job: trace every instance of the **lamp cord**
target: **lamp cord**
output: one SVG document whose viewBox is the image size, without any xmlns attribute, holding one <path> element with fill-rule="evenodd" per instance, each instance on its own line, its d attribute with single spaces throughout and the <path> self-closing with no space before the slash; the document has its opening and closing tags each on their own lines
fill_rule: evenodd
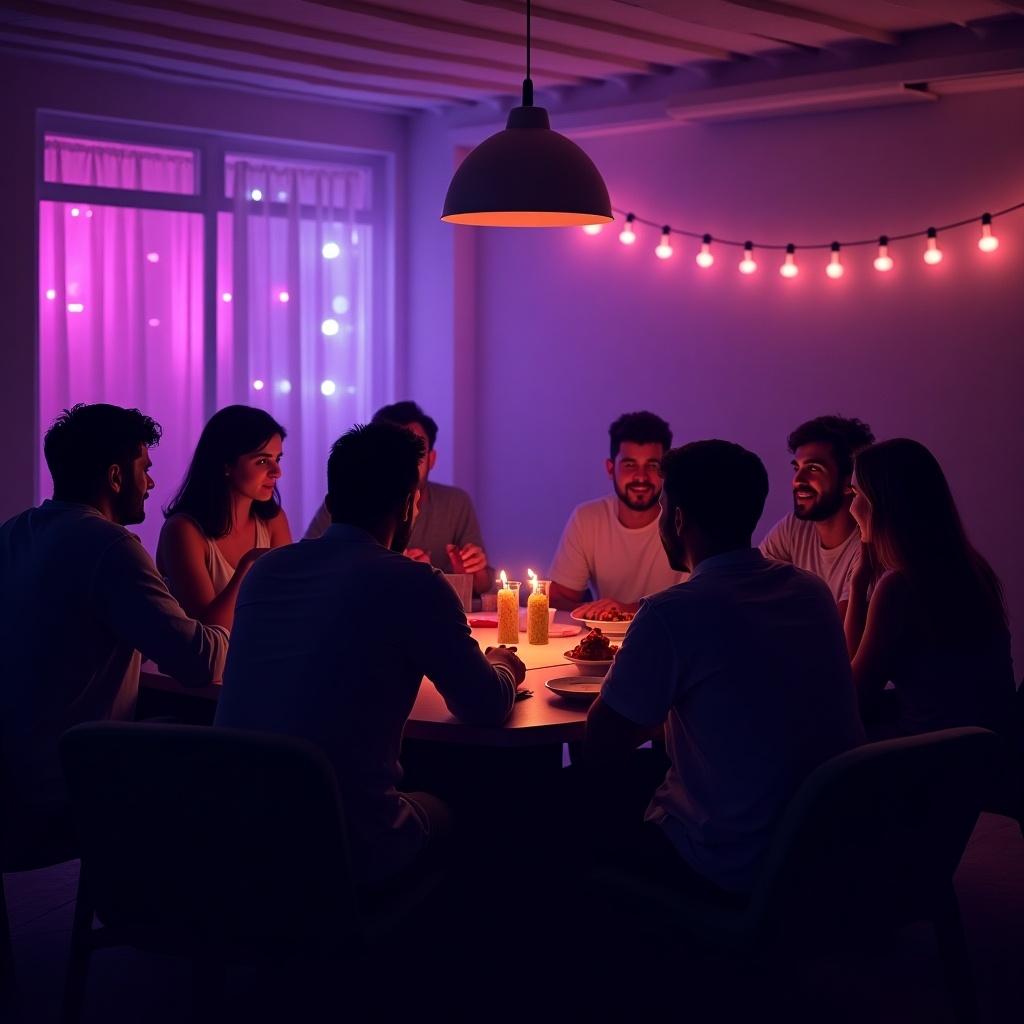
<svg viewBox="0 0 1024 1024">
<path fill-rule="evenodd" d="M 533 85 L 531 75 L 531 0 L 526 0 L 526 77 L 523 83 L 523 90 L 522 105 L 533 107 Z"/>
</svg>

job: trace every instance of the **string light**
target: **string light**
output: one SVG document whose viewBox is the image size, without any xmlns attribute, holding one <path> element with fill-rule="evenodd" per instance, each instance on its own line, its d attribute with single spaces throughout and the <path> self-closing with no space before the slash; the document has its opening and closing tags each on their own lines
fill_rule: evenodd
<svg viewBox="0 0 1024 1024">
<path fill-rule="evenodd" d="M 45 295 L 46 299 L 51 301 L 55 300 L 56 296 L 56 291 L 53 287 L 46 290 Z"/>
<path fill-rule="evenodd" d="M 635 220 L 635 214 L 629 213 L 626 217 L 625 223 L 623 229 L 619 235 L 620 242 L 625 245 L 631 245 L 635 243 L 636 239 L 636 234 L 633 228 L 633 224 Z"/>
<path fill-rule="evenodd" d="M 331 260 L 335 259 L 340 255 L 341 251 L 340 245 L 337 242 L 329 241 L 322 246 L 322 255 L 324 259 Z"/>
<path fill-rule="evenodd" d="M 749 241 L 744 244 L 744 256 L 739 265 L 740 272 L 747 275 L 754 273 L 757 268 L 757 264 L 753 257 L 753 244 Z"/>
<path fill-rule="evenodd" d="M 289 379 L 283 379 L 279 382 L 278 387 L 279 391 L 283 394 L 289 394 L 292 389 L 292 385 Z"/>
<path fill-rule="evenodd" d="M 710 268 L 714 262 L 714 257 L 710 250 L 712 239 L 711 234 L 705 234 L 702 239 L 700 251 L 696 255 L 695 260 L 698 266 L 704 269 Z"/>
<path fill-rule="evenodd" d="M 337 384 L 332 380 L 326 379 L 321 382 L 320 388 L 321 394 L 327 397 L 334 395 L 337 389 Z"/>
<path fill-rule="evenodd" d="M 582 230 L 586 235 L 595 236 L 601 233 L 604 225 L 600 223 L 590 224 L 582 226 Z"/>
<path fill-rule="evenodd" d="M 282 303 L 286 303 L 290 301 L 290 296 L 289 292 L 285 290 L 280 290 L 277 296 L 278 300 Z"/>
<path fill-rule="evenodd" d="M 895 262 L 889 251 L 890 244 L 916 238 L 927 238 L 924 259 L 929 266 L 942 261 L 944 255 L 937 242 L 937 233 L 976 224 L 979 218 L 975 216 L 958 221 L 896 235 L 882 235 L 875 238 L 819 243 L 794 244 L 758 243 L 759 248 L 785 251 L 784 261 L 779 267 L 781 275 L 788 278 L 796 277 L 800 270 L 795 259 L 795 250 L 830 250 L 830 258 L 825 267 L 826 274 L 833 280 L 844 276 L 845 266 L 840 256 L 841 248 L 877 246 L 877 252 L 873 262 L 874 268 L 883 273 L 892 270 Z M 671 234 L 700 240 L 700 248 L 695 258 L 699 267 L 706 268 L 714 264 L 714 257 L 710 250 L 712 235 L 674 228 L 661 226 L 661 241 L 654 251 L 659 258 L 665 259 L 672 255 Z M 1024 201 L 995 212 L 981 215 L 982 232 L 978 242 L 979 249 L 987 253 L 998 249 L 999 241 L 991 229 L 994 219 L 1024 209 Z M 613 208 L 613 212 L 624 217 L 624 226 L 618 237 L 624 245 L 633 245 L 637 239 L 636 224 L 660 227 L 656 222 L 618 208 Z M 743 256 L 738 267 L 741 273 L 748 275 L 756 272 L 758 264 L 753 255 L 754 243 L 715 238 L 716 244 L 743 248 Z M 597 235 L 596 225 L 584 229 Z"/>
<path fill-rule="evenodd" d="M 230 303 L 233 297 L 231 292 L 225 290 L 221 296 L 222 301 L 226 303 Z"/>
<path fill-rule="evenodd" d="M 259 391 L 263 390 L 265 386 L 265 382 L 261 379 L 256 379 L 252 381 L 252 386 L 254 390 Z"/>
<path fill-rule="evenodd" d="M 257 202 L 261 201 L 263 197 L 263 193 L 261 189 L 257 188 L 253 188 L 250 193 L 250 199 Z"/>
<path fill-rule="evenodd" d="M 830 261 L 825 269 L 827 276 L 833 279 L 838 279 L 843 276 L 845 269 L 840 259 L 840 244 L 834 241 L 831 246 Z"/>
<path fill-rule="evenodd" d="M 888 253 L 888 236 L 884 235 L 879 237 L 878 246 L 878 254 L 873 263 L 875 269 L 880 272 L 888 272 L 893 268 L 894 262 L 892 258 Z"/>
<path fill-rule="evenodd" d="M 670 258 L 673 254 L 673 249 L 671 243 L 671 228 L 666 224 L 662 229 L 661 241 L 654 251 L 658 258 L 664 260 Z"/>
<path fill-rule="evenodd" d="M 322 334 L 328 337 L 333 337 L 339 333 L 340 326 L 337 320 L 333 318 L 328 318 L 322 321 L 321 329 Z"/>
<path fill-rule="evenodd" d="M 981 219 L 982 229 L 982 234 L 978 241 L 978 248 L 982 251 L 987 253 L 995 251 L 998 247 L 999 243 L 999 238 L 992 234 L 992 215 L 988 213 L 984 213 Z"/>
<path fill-rule="evenodd" d="M 782 276 L 788 278 L 793 278 L 798 275 L 799 270 L 795 260 L 795 246 L 789 243 L 786 247 L 786 252 L 784 261 L 779 270 Z"/>
</svg>

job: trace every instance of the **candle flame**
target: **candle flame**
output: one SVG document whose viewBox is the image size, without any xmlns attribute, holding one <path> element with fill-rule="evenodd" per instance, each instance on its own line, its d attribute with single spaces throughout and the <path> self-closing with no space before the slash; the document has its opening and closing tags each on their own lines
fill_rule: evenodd
<svg viewBox="0 0 1024 1024">
<path fill-rule="evenodd" d="M 529 579 L 532 586 L 533 591 L 536 592 L 538 587 L 538 579 L 537 574 L 532 571 L 534 570 L 527 568 L 527 574 Z"/>
<path fill-rule="evenodd" d="M 507 574 L 503 569 L 499 574 L 503 589 L 507 589 Z"/>
</svg>

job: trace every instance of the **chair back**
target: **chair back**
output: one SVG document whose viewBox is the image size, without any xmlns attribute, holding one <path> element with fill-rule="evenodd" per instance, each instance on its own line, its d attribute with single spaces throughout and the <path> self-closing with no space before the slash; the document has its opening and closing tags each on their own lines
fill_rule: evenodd
<svg viewBox="0 0 1024 1024">
<path fill-rule="evenodd" d="M 940 898 L 949 894 L 951 881 L 976 822 L 998 760 L 999 739 L 990 731 L 972 726 L 863 745 L 823 763 L 802 784 L 779 825 L 752 896 L 750 908 L 754 921 L 793 942 L 842 939 L 930 916 Z"/>
<path fill-rule="evenodd" d="M 357 938 L 355 899 L 343 815 L 333 769 L 322 753 L 304 741 L 237 730 L 157 724 L 93 723 L 73 727 L 61 740 L 61 754 L 79 836 L 82 862 L 82 891 L 104 925 L 155 937 L 156 946 L 186 944 L 224 954 L 231 949 L 301 948 L 343 944 Z"/>
</svg>

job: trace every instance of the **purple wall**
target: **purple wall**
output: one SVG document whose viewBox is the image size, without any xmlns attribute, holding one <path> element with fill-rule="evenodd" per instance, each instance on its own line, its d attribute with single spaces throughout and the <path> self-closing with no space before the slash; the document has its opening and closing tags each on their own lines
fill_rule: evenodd
<svg viewBox="0 0 1024 1024">
<path fill-rule="evenodd" d="M 718 435 L 758 451 L 769 468 L 773 485 L 760 532 L 789 509 L 787 431 L 806 417 L 836 411 L 868 420 L 880 438 L 907 434 L 932 447 L 947 471 L 971 535 L 1005 582 L 1016 632 L 1024 631 L 1024 546 L 1018 525 L 1024 497 L 1024 289 L 1024 215 L 1023 211 L 996 224 L 1002 246 L 990 257 L 978 252 L 975 226 L 939 238 L 946 257 L 936 268 L 922 262 L 923 241 L 892 246 L 896 267 L 886 276 L 871 269 L 872 249 L 845 252 L 846 276 L 834 283 L 822 273 L 827 254 L 797 254 L 802 273 L 790 282 L 779 277 L 779 254 L 760 253 L 758 273 L 748 278 L 737 273 L 738 252 L 718 248 L 714 268 L 701 272 L 692 261 L 697 244 L 676 240 L 676 255 L 664 263 L 653 256 L 657 232 L 646 228 L 630 250 L 617 242 L 618 229 L 593 237 L 570 231 L 480 231 L 477 240 L 477 502 L 492 558 L 511 569 L 546 566 L 571 505 L 608 490 L 603 467 L 609 421 L 621 412 L 647 406 L 669 418 L 679 442 Z M 644 216 L 726 237 L 798 242 L 893 234 L 1010 205 L 1024 198 L 1024 93 L 1006 91 L 945 98 L 936 104 L 727 125 L 692 126 L 586 139 L 584 144 L 605 176 L 615 204 Z"/>
<path fill-rule="evenodd" d="M 3 244 L 0 248 L 0 307 L 4 312 L 3 371 L 0 375 L 0 417 L 6 449 L 4 485 L 0 490 L 0 522 L 34 502 L 34 471 L 40 444 L 36 407 L 37 272 L 35 187 L 36 177 L 36 114 L 41 109 L 276 139 L 352 147 L 395 154 L 396 324 L 399 381 L 404 371 L 404 343 L 406 298 L 405 211 L 405 175 L 408 120 L 404 117 L 225 88 L 194 85 L 64 63 L 5 55 L 0 65 L 0 93 L 4 98 L 5 157 L 0 162 L 0 223 L 4 224 Z M 171 481 L 157 480 L 164 495 Z"/>
</svg>

